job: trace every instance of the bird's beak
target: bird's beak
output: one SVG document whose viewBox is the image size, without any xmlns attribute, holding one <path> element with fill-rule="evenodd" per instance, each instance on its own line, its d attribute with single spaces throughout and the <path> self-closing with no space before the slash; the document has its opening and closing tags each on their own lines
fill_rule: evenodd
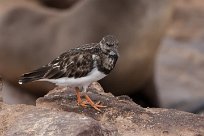
<svg viewBox="0 0 204 136">
<path fill-rule="evenodd" d="M 119 54 L 117 49 L 115 50 L 110 52 L 110 55 L 114 55 L 113 56 L 117 55 L 119 58 Z"/>
</svg>

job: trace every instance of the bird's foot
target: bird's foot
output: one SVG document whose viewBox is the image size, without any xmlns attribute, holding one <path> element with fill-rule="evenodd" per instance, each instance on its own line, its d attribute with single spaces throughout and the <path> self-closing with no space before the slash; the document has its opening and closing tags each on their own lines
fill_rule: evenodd
<svg viewBox="0 0 204 136">
<path fill-rule="evenodd" d="M 108 106 L 104 106 L 100 104 L 100 101 L 96 103 L 93 102 L 88 95 L 85 95 L 86 102 L 85 100 L 86 104 L 88 104 L 94 108 L 95 110 L 100 111 L 102 111 L 98 108 L 104 108 Z"/>
<path fill-rule="evenodd" d="M 81 93 L 77 92 L 77 105 L 79 105 L 83 107 L 87 107 L 87 103 L 88 104 L 86 101 L 82 101 L 81 96 L 80 98 L 80 94 Z"/>
<path fill-rule="evenodd" d="M 83 101 L 82 100 L 80 94 L 79 88 L 76 88 L 77 102 L 77 104 L 83 107 L 87 107 L 87 105 L 88 105 L 92 106 L 95 110 L 100 111 L 102 111 L 98 108 L 103 108 L 108 106 L 104 106 L 100 104 L 100 101 L 96 103 L 93 102 L 88 95 L 85 95 L 85 99 L 87 100 Z"/>
<path fill-rule="evenodd" d="M 83 107 L 87 107 L 87 104 L 89 104 L 85 101 L 78 102 L 77 100 L 77 105 L 79 105 Z"/>
</svg>

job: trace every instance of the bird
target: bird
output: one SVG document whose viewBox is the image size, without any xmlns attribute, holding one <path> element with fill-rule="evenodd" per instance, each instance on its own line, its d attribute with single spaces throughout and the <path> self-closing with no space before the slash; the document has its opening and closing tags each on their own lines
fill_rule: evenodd
<svg viewBox="0 0 204 136">
<path fill-rule="evenodd" d="M 100 42 L 96 43 L 85 44 L 72 49 L 70 49 L 60 55 L 49 63 L 31 72 L 23 74 L 20 78 L 18 82 L 20 84 L 36 81 L 47 81 L 53 83 L 59 87 L 63 86 L 67 86 L 75 88 L 77 99 L 77 104 L 84 107 L 88 104 L 96 110 L 100 111 L 100 108 L 107 107 L 99 104 L 101 102 L 94 103 L 88 95 L 86 94 L 88 86 L 93 82 L 97 81 L 107 76 L 114 68 L 119 57 L 118 47 L 119 41 L 115 36 L 111 35 L 107 35 L 100 40 Z M 81 91 L 85 92 L 85 101 L 82 101 L 80 93 Z"/>
</svg>

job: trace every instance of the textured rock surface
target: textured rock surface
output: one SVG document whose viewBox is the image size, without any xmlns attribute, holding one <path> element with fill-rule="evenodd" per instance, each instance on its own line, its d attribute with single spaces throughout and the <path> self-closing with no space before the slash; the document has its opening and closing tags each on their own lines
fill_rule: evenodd
<svg viewBox="0 0 204 136">
<path fill-rule="evenodd" d="M 72 136 L 79 135 L 88 135 L 86 136 L 95 135 L 105 135 L 103 134 L 111 135 L 111 132 L 113 134 L 112 135 L 117 135 L 117 132 L 112 132 L 108 130 L 103 128 L 98 122 L 88 117 L 70 112 L 69 113 L 63 112 L 58 112 L 45 109 L 33 109 L 20 115 L 15 121 L 10 128 L 6 131 L 6 135 L 36 135 L 54 135 L 52 136 L 59 135 L 68 135 Z"/>
<path fill-rule="evenodd" d="M 169 136 L 202 136 L 204 133 L 204 116 L 201 116 L 189 113 L 173 110 L 163 109 L 143 108 L 131 101 L 129 97 L 125 96 L 115 97 L 110 94 L 104 93 L 99 84 L 95 83 L 90 86 L 88 94 L 94 101 L 100 100 L 102 104 L 108 106 L 102 109 L 101 113 L 90 107 L 84 108 L 76 105 L 76 97 L 73 89 L 67 88 L 55 89 L 51 91 L 44 97 L 37 100 L 37 106 L 15 105 L 7 105 L 0 103 L 0 135 L 15 135 L 19 136 L 26 135 L 70 135 L 75 136 L 88 135 L 109 135 L 116 136 L 120 135 L 127 136 L 152 136 L 157 135 L 164 136 L 168 135 Z"/>
<path fill-rule="evenodd" d="M 111 130 L 110 132 L 111 127 L 107 128 L 95 120 L 89 117 L 71 112 L 64 112 L 56 111 L 48 109 L 41 108 L 37 108 L 33 106 L 29 106 L 23 105 L 14 106 L 4 105 L 1 102 L 1 112 L 0 114 L 1 118 L 0 120 L 1 124 L 1 128 L 0 135 L 10 136 L 17 135 L 17 136 L 28 135 L 32 136 L 37 135 L 37 136 L 42 135 L 46 136 L 49 135 L 71 135 L 69 136 L 86 135 L 88 136 L 93 135 L 117 135 L 117 131 L 115 130 Z"/>
<path fill-rule="evenodd" d="M 133 94 L 139 90 L 151 89 L 152 95 L 147 99 L 156 98 L 153 79 L 154 64 L 154 60 L 161 37 L 165 31 L 171 17 L 172 9 L 172 0 L 139 0 L 135 1 L 131 0 L 89 0 L 87 1 L 80 1 L 68 10 L 58 10 L 50 9 L 35 5 L 29 4 L 29 1 L 22 3 L 13 2 L 11 7 L 8 3 L 6 6 L 2 2 L 0 18 L 0 50 L 4 52 L 0 54 L 0 72 L 2 72 L 7 80 L 17 86 L 17 78 L 23 73 L 45 64 L 58 55 L 68 49 L 85 43 L 94 42 L 98 41 L 103 36 L 109 34 L 113 34 L 117 36 L 120 41 L 120 54 L 121 56 L 113 73 L 102 81 L 103 85 L 106 89 L 116 94 Z M 24 85 L 23 89 L 27 89 L 40 92 L 49 90 L 48 85 L 36 84 Z M 157 105 L 156 101 L 150 100 L 150 104 Z M 146 91 L 141 91 L 142 93 Z"/>
</svg>

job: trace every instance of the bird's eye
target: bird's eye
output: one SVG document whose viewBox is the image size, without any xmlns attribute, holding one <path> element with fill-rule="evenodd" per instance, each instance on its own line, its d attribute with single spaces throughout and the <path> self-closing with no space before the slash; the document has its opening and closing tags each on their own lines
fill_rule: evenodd
<svg viewBox="0 0 204 136">
<path fill-rule="evenodd" d="M 114 46 L 114 44 L 108 43 L 105 44 L 110 47 Z"/>
</svg>

